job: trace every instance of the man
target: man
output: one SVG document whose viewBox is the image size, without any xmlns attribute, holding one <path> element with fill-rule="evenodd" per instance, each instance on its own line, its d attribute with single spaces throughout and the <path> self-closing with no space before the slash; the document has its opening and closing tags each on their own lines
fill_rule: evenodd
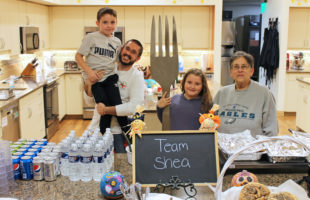
<svg viewBox="0 0 310 200">
<path fill-rule="evenodd" d="M 137 40 L 134 39 L 127 41 L 121 49 L 119 56 L 119 60 L 117 72 L 118 76 L 119 76 L 118 85 L 122 102 L 122 104 L 114 106 L 106 106 L 102 103 L 97 103 L 97 109 L 98 113 L 102 116 L 107 114 L 117 116 L 128 116 L 134 114 L 136 110 L 136 105 L 142 105 L 144 101 L 144 80 L 142 72 L 133 67 L 133 64 L 139 60 L 143 51 L 143 45 Z M 116 152 L 125 152 L 124 145 L 123 147 L 124 139 L 122 135 L 122 131 L 115 117 L 113 117 L 111 124 L 111 131 L 114 136 L 114 147 Z M 101 130 L 101 133 L 105 133 L 105 130 Z"/>
</svg>

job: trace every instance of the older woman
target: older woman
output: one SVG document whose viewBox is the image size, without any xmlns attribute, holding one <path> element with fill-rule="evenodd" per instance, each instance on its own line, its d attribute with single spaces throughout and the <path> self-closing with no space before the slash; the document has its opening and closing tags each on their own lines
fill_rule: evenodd
<svg viewBox="0 0 310 200">
<path fill-rule="evenodd" d="M 218 131 L 224 133 L 234 133 L 241 132 L 249 128 L 253 136 L 259 135 L 274 136 L 278 134 L 278 129 L 275 100 L 274 100 L 273 94 L 265 87 L 250 79 L 254 72 L 254 59 L 251 55 L 241 51 L 237 51 L 231 58 L 230 63 L 230 74 L 236 83 L 234 84 L 226 86 L 220 89 L 214 98 L 213 103 L 220 105 L 220 108 L 218 113 L 221 118 L 221 124 Z"/>
</svg>

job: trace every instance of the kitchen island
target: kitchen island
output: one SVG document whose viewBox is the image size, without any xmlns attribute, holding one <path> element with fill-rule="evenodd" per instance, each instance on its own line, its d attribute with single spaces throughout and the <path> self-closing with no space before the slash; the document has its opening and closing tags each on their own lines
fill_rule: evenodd
<svg viewBox="0 0 310 200">
<path fill-rule="evenodd" d="M 100 191 L 99 182 L 92 181 L 88 182 L 84 182 L 80 181 L 74 182 L 70 181 L 68 177 L 58 176 L 56 180 L 52 182 L 38 181 L 33 180 L 29 181 L 17 180 L 13 189 L 15 190 L 10 190 L 9 197 L 13 198 L 24 199 L 30 199 L 34 200 L 39 199 L 49 200 L 53 199 L 58 200 L 64 199 L 69 200 L 86 199 L 90 200 L 91 199 L 104 199 Z M 259 182 L 268 185 L 277 186 L 289 179 L 297 180 L 301 178 L 307 174 L 299 173 L 280 174 L 257 174 Z M 119 172 L 123 174 L 129 185 L 132 181 L 132 166 L 128 163 L 127 158 L 127 154 L 115 154 L 114 170 Z M 198 191 L 196 197 L 197 200 L 211 200 L 215 199 L 212 191 L 208 187 L 204 186 L 197 187 Z M 184 199 L 187 197 L 183 189 L 177 190 L 171 190 L 167 189 L 165 193 Z M 223 183 L 223 190 L 229 189 L 231 181 L 233 175 L 225 175 Z"/>
</svg>

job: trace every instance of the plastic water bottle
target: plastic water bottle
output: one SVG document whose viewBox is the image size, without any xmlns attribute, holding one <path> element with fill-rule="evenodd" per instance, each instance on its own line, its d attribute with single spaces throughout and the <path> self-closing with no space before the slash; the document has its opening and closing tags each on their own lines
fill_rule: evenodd
<svg viewBox="0 0 310 200">
<path fill-rule="evenodd" d="M 108 153 L 109 152 L 108 143 L 106 140 L 102 140 L 104 141 L 100 142 L 100 145 L 102 142 L 102 149 L 104 153 L 102 167 L 103 165 L 102 171 L 103 169 L 103 173 L 104 175 L 107 171 L 108 173 L 109 168 Z"/>
<path fill-rule="evenodd" d="M 72 144 L 69 153 L 69 167 L 68 165 L 69 171 L 69 179 L 72 181 L 76 181 L 80 180 L 80 164 L 79 159 L 80 161 L 79 154 L 79 150 L 77 144 Z"/>
<path fill-rule="evenodd" d="M 93 153 L 93 167 L 92 165 L 93 171 L 93 180 L 98 182 L 100 181 L 103 174 L 103 168 L 104 154 L 102 146 L 100 144 L 96 144 L 95 149 Z"/>
<path fill-rule="evenodd" d="M 110 133 L 110 149 L 111 153 L 110 170 L 113 171 L 114 161 L 114 138 L 112 133 Z"/>
<path fill-rule="evenodd" d="M 91 148 L 89 144 L 85 144 L 83 147 L 81 154 L 81 180 L 85 182 L 87 182 L 91 180 L 92 178 L 92 162 L 91 164 L 92 159 L 92 155 Z"/>
<path fill-rule="evenodd" d="M 107 128 L 105 133 L 104 136 L 105 146 L 105 150 L 106 166 L 107 169 L 105 170 L 109 171 L 110 170 L 111 162 L 111 149 L 110 151 L 111 143 L 110 136 L 111 132 L 109 128 Z"/>
<path fill-rule="evenodd" d="M 71 130 L 69 134 L 70 137 L 75 137 L 76 135 L 75 134 L 75 130 Z"/>
<path fill-rule="evenodd" d="M 63 140 L 65 141 L 62 141 L 61 148 L 61 157 L 60 161 L 61 161 L 60 165 L 60 169 L 61 173 L 63 176 L 67 176 L 69 175 L 68 164 L 68 159 L 69 145 L 67 140 Z"/>
</svg>

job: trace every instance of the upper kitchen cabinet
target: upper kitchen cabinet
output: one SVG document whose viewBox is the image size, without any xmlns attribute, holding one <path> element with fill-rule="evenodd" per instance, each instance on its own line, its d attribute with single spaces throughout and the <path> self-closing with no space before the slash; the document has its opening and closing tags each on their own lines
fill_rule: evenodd
<svg viewBox="0 0 310 200">
<path fill-rule="evenodd" d="M 84 25 L 87 26 L 97 26 L 96 23 L 97 13 L 100 8 L 103 8 L 101 7 L 84 7 Z M 117 13 L 117 26 L 124 26 L 124 7 L 110 7 L 113 8 Z"/>
<path fill-rule="evenodd" d="M 19 13 L 18 8 L 18 2 L 13 0 L 1 0 L 0 3 L 0 52 L 5 51 L 9 52 L 13 54 L 18 54 L 20 50 L 19 41 L 18 17 Z"/>
<path fill-rule="evenodd" d="M 162 37 L 164 41 L 164 26 L 165 22 L 164 15 L 164 7 L 145 7 L 144 10 L 144 34 L 145 34 L 144 38 L 144 42 L 150 44 L 151 32 L 152 22 L 152 18 L 154 15 L 155 19 L 156 39 L 156 44 L 158 41 L 158 26 L 159 16 L 163 17 L 162 18 L 162 32 L 163 30 Z"/>
<path fill-rule="evenodd" d="M 310 8 L 297 8 L 293 7 L 295 8 L 290 8 L 289 17 L 288 40 L 288 49 L 310 49 Z"/>
<path fill-rule="evenodd" d="M 15 0 L 1 0 L 0 3 L 0 51 L 7 51 L 13 54 L 20 54 L 20 45 L 19 26 L 35 26 L 39 27 L 41 37 L 40 42 L 41 48 L 49 48 L 49 33 L 48 31 L 49 27 L 49 23 L 48 19 L 49 17 L 48 10 L 47 6 L 40 5 L 33 3 L 26 2 Z"/>
<path fill-rule="evenodd" d="M 182 43 L 182 48 L 187 49 L 213 49 L 213 41 L 214 19 L 214 6 L 205 6 L 203 7 L 182 7 L 181 9 Z"/>
<path fill-rule="evenodd" d="M 144 7 L 125 7 L 124 19 L 125 29 L 125 39 L 126 41 L 130 39 L 136 39 L 143 43 L 142 44 L 146 42 L 145 39 L 145 29 L 144 31 L 145 24 Z"/>
<path fill-rule="evenodd" d="M 177 27 L 177 33 L 178 43 L 181 43 L 182 39 L 181 34 L 181 7 L 145 7 L 145 18 L 144 23 L 145 31 L 145 43 L 150 43 L 152 20 L 152 19 L 154 15 L 156 24 L 155 22 L 156 28 L 155 26 L 156 32 L 156 42 L 158 42 L 158 32 L 159 16 L 161 16 L 162 32 L 163 39 L 164 41 L 165 25 L 165 20 L 166 16 L 167 16 L 169 24 L 170 42 L 172 45 L 172 40 L 173 20 L 172 21 L 174 15 L 175 18 Z"/>
<path fill-rule="evenodd" d="M 51 17 L 50 22 L 50 47 L 54 49 L 70 49 L 74 48 L 75 49 L 79 48 L 83 38 L 84 34 L 84 7 L 52 7 L 50 15 Z"/>
</svg>

